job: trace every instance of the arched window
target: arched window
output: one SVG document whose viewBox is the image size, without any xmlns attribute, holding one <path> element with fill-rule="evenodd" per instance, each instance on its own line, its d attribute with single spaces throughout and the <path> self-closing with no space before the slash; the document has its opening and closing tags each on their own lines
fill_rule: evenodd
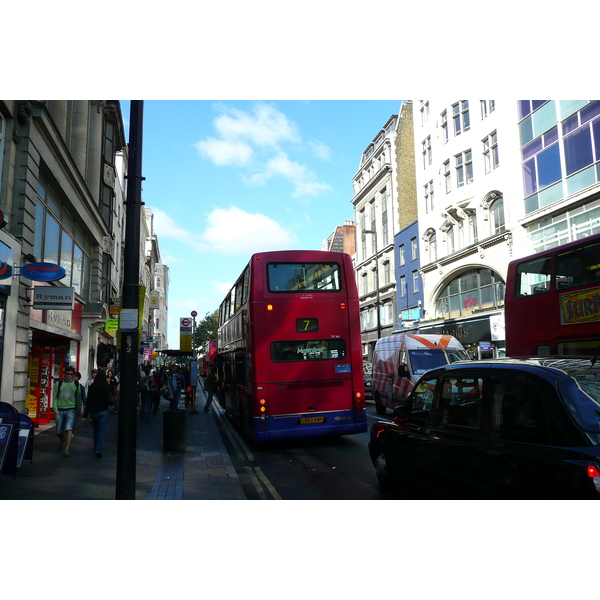
<svg viewBox="0 0 600 600">
<path fill-rule="evenodd" d="M 478 310 L 498 308 L 504 304 L 504 294 L 505 284 L 501 277 L 490 269 L 474 269 L 463 273 L 449 283 L 439 296 L 436 306 L 436 318 L 454 318 L 469 315 Z"/>
<path fill-rule="evenodd" d="M 503 203 L 503 198 L 501 197 L 491 204 L 489 209 L 491 218 L 491 230 L 492 234 L 502 233 L 505 229 L 505 223 Z"/>
</svg>

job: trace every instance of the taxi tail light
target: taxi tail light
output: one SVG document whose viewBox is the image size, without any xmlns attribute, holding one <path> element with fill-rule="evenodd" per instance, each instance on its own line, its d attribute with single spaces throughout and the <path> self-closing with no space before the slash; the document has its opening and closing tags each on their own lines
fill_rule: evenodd
<svg viewBox="0 0 600 600">
<path fill-rule="evenodd" d="M 347 304 L 345 302 L 341 302 L 339 306 L 340 309 L 345 310 L 347 308 Z"/>
<path fill-rule="evenodd" d="M 588 465 L 587 470 L 588 476 L 591 478 L 599 499 L 600 497 L 600 470 L 596 466 L 592 465 Z"/>
</svg>

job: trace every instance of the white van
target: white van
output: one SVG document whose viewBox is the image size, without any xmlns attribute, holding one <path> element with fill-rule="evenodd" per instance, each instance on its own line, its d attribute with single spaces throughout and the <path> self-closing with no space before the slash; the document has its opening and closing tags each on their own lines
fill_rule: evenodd
<svg viewBox="0 0 600 600">
<path fill-rule="evenodd" d="M 385 415 L 387 409 L 403 404 L 419 378 L 427 371 L 441 365 L 455 362 L 461 360 L 469 360 L 469 356 L 461 344 L 455 337 L 448 335 L 404 334 L 395 334 L 379 339 L 375 347 L 372 365 L 372 385 L 377 415 Z"/>
</svg>

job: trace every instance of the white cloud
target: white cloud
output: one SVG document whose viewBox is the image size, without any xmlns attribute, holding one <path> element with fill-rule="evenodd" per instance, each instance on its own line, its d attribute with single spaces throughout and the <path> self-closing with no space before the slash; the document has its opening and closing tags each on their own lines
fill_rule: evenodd
<svg viewBox="0 0 600 600">
<path fill-rule="evenodd" d="M 225 166 L 232 165 L 246 167 L 251 170 L 241 176 L 246 183 L 256 185 L 264 185 L 273 177 L 277 175 L 286 178 L 295 185 L 293 197 L 321 195 L 331 189 L 330 185 L 316 181 L 316 175 L 304 165 L 289 159 L 287 154 L 282 150 L 282 144 L 300 144 L 302 140 L 296 124 L 271 105 L 260 103 L 254 106 L 253 113 L 227 107 L 222 105 L 218 108 L 222 113 L 212 122 L 220 138 L 209 137 L 194 144 L 201 156 L 212 161 L 217 166 Z M 322 160 L 329 160 L 331 155 L 330 148 L 318 140 L 310 140 L 308 146 L 313 155 Z"/>
<path fill-rule="evenodd" d="M 331 149 L 327 145 L 322 142 L 318 140 L 312 140 L 308 142 L 309 148 L 314 155 L 321 160 L 327 161 L 331 160 Z"/>
<path fill-rule="evenodd" d="M 208 215 L 208 226 L 201 238 L 213 251 L 228 255 L 240 254 L 247 255 L 257 252 L 272 250 L 289 249 L 297 243 L 297 239 L 294 233 L 286 229 L 265 215 L 246 212 L 235 206 L 226 209 L 216 208 Z"/>
<path fill-rule="evenodd" d="M 227 282 L 211 281 L 210 284 L 213 290 L 222 296 L 226 295 L 234 284 L 231 282 Z"/>
<path fill-rule="evenodd" d="M 239 165 L 243 165 L 247 164 L 251 161 L 253 154 L 252 148 L 248 144 L 244 142 L 225 140 L 219 140 L 210 138 L 206 140 L 198 142 L 195 145 L 199 152 L 202 156 L 211 160 L 216 166 Z"/>
<path fill-rule="evenodd" d="M 213 123 L 217 130 L 225 140 L 245 139 L 256 145 L 276 147 L 282 141 L 297 143 L 301 141 L 296 125 L 283 114 L 269 104 L 257 104 L 254 108 L 254 114 L 251 115 L 244 111 L 235 109 L 222 108 L 224 114 L 216 118 Z"/>
<path fill-rule="evenodd" d="M 184 264 L 186 260 L 179 258 L 175 257 L 171 255 L 161 255 L 161 259 L 164 265 L 165 264 L 169 265 L 176 264 Z"/>
<path fill-rule="evenodd" d="M 318 196 L 328 191 L 332 188 L 329 184 L 317 182 L 315 174 L 304 166 L 297 162 L 290 160 L 285 153 L 281 152 L 278 155 L 268 160 L 262 170 L 245 179 L 248 183 L 260 185 L 264 185 L 268 180 L 277 175 L 285 177 L 295 185 L 295 189 L 293 193 L 293 197 L 308 196 Z"/>
</svg>

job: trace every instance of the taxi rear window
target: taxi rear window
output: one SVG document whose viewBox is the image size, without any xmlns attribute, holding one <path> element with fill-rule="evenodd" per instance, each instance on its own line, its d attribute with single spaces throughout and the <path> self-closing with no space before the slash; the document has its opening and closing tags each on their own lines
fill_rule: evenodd
<svg viewBox="0 0 600 600">
<path fill-rule="evenodd" d="M 567 407 L 579 425 L 586 431 L 600 432 L 600 373 L 596 370 L 586 374 L 580 373 L 574 376 L 561 378 L 559 382 L 559 389 Z"/>
</svg>

